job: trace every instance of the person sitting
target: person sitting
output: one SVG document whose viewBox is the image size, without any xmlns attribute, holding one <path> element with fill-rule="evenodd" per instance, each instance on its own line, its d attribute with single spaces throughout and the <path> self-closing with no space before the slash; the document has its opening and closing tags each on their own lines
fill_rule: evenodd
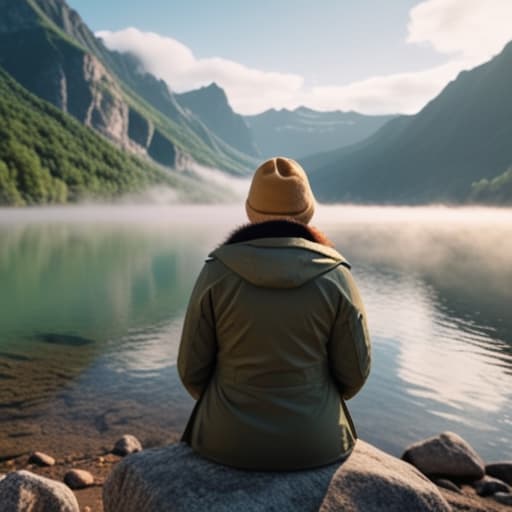
<svg viewBox="0 0 512 512">
<path fill-rule="evenodd" d="M 279 471 L 305 469 L 324 465 L 346 458 L 353 448 L 357 435 L 345 402 L 361 389 L 370 372 L 371 346 L 364 306 L 347 261 L 320 231 L 308 225 L 315 210 L 315 201 L 305 172 L 296 161 L 277 156 L 265 162 L 255 171 L 246 203 L 246 210 L 250 223 L 234 231 L 227 240 L 209 255 L 194 286 L 185 317 L 179 349 L 177 367 L 182 383 L 197 402 L 182 437 L 199 455 L 216 462 L 241 469 Z"/>
</svg>

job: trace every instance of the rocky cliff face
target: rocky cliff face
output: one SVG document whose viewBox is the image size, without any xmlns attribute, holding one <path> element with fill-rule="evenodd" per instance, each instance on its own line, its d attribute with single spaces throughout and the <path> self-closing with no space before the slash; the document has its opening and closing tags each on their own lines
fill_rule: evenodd
<svg viewBox="0 0 512 512">
<path fill-rule="evenodd" d="M 176 148 L 172 141 L 156 130 L 151 122 L 129 105 L 124 96 L 118 81 L 97 57 L 43 24 L 41 14 L 26 0 L 0 0 L 0 8 L 2 15 L 0 22 L 0 65 L 25 87 L 35 94 L 73 116 L 82 123 L 97 131 L 123 148 L 139 154 L 147 154 L 164 166 L 175 166 Z M 87 37 L 76 28 L 80 19 L 59 0 L 55 0 L 44 4 L 55 19 L 83 37 Z"/>
<path fill-rule="evenodd" d="M 208 86 L 185 93 L 176 95 L 178 103 L 200 118 L 213 132 L 220 136 L 223 141 L 242 152 L 250 155 L 259 157 L 260 153 L 254 142 L 253 138 L 245 121 L 242 116 L 234 112 L 229 104 L 225 91 L 216 84 L 213 83 Z"/>
</svg>

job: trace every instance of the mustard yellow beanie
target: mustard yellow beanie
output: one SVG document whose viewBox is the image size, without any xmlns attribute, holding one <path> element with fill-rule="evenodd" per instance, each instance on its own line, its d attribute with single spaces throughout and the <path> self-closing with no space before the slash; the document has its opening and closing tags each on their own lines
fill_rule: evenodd
<svg viewBox="0 0 512 512">
<path fill-rule="evenodd" d="M 255 171 L 246 203 L 246 212 L 249 219 L 253 223 L 276 219 L 286 218 L 295 220 L 307 225 L 313 216 L 315 206 L 315 200 L 306 174 L 302 167 L 294 160 L 282 157 L 275 157 L 265 162 Z"/>
</svg>

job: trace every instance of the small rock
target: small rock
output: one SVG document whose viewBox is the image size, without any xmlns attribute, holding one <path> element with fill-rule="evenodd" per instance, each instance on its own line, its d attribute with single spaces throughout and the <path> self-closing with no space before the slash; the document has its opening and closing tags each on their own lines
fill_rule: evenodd
<svg viewBox="0 0 512 512">
<path fill-rule="evenodd" d="M 92 512 L 92 508 L 88 506 L 85 506 L 83 510 L 83 512 Z"/>
<path fill-rule="evenodd" d="M 5 474 L 0 474 L 0 481 L 4 479 L 6 476 Z"/>
<path fill-rule="evenodd" d="M 65 474 L 64 478 L 64 482 L 72 489 L 81 489 L 90 486 L 94 484 L 94 479 L 93 475 L 89 472 L 85 470 L 76 469 L 72 469 Z"/>
<path fill-rule="evenodd" d="M 502 461 L 504 462 L 499 462 L 487 464 L 485 468 L 486 474 L 490 475 L 503 481 L 512 486 L 512 461 Z"/>
<path fill-rule="evenodd" d="M 507 493 L 511 491 L 510 487 L 504 482 L 496 478 L 492 477 L 486 475 L 480 480 L 474 483 L 475 489 L 478 495 L 483 496 L 483 497 L 492 495 L 498 492 L 502 492 Z"/>
<path fill-rule="evenodd" d="M 142 446 L 139 440 L 135 436 L 131 435 L 125 435 L 117 441 L 112 451 L 112 453 L 122 456 L 125 456 L 133 453 L 142 451 Z"/>
<path fill-rule="evenodd" d="M 502 504 L 512 506 L 512 493 L 498 492 L 491 496 L 497 501 Z"/>
<path fill-rule="evenodd" d="M 461 489 L 453 482 L 447 479 L 443 479 L 441 478 L 439 479 L 435 479 L 434 482 L 438 487 L 442 487 L 449 490 L 459 493 L 459 494 L 462 493 Z"/>
<path fill-rule="evenodd" d="M 450 432 L 446 432 L 439 435 L 413 444 L 408 447 L 402 456 L 402 459 L 412 464 L 426 475 L 435 475 L 472 480 L 476 480 L 481 479 L 484 475 L 484 462 L 468 443 L 455 433 Z"/>
<path fill-rule="evenodd" d="M 40 476 L 25 470 L 9 473 L 0 482 L 0 502 L 2 512 L 16 512 L 32 510 L 38 511 L 79 512 L 79 506 L 75 496 L 71 490 L 60 482 Z"/>
<path fill-rule="evenodd" d="M 28 463 L 35 464 L 38 466 L 53 466 L 55 463 L 55 459 L 52 457 L 42 452 L 40 452 L 36 451 L 31 454 L 29 458 Z"/>
</svg>

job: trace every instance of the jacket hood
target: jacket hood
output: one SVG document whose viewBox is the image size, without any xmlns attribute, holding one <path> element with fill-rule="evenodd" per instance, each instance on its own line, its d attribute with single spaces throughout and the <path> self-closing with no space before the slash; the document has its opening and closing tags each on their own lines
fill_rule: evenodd
<svg viewBox="0 0 512 512">
<path fill-rule="evenodd" d="M 272 221 L 259 224 L 257 228 L 259 235 L 269 235 L 256 238 L 244 239 L 244 229 L 250 232 L 255 230 L 253 226 L 243 228 L 235 233 L 226 243 L 211 253 L 210 258 L 217 259 L 232 271 L 245 280 L 256 286 L 274 288 L 295 288 L 340 265 L 350 266 L 344 257 L 332 247 L 317 242 L 300 236 L 283 236 L 286 232 L 296 234 L 295 224 L 288 221 Z M 317 231 L 312 229 L 309 234 L 300 233 L 309 238 L 317 237 Z M 290 229 L 286 230 L 286 224 L 291 224 Z M 242 240 L 233 243 L 233 240 Z"/>
</svg>

